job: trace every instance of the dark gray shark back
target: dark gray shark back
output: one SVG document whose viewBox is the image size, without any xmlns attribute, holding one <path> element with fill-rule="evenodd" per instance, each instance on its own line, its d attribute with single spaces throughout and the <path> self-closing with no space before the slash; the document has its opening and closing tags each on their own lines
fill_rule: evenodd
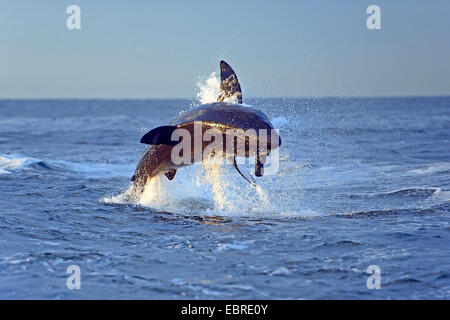
<svg viewBox="0 0 450 320">
<path fill-rule="evenodd" d="M 273 127 L 266 115 L 262 112 L 254 108 L 240 105 L 241 104 L 233 104 L 222 102 L 202 105 L 175 118 L 170 123 L 170 125 L 177 126 L 184 124 L 195 122 L 213 123 L 225 129 L 256 129 L 254 130 L 265 129 L 269 130 L 274 128 Z"/>
</svg>

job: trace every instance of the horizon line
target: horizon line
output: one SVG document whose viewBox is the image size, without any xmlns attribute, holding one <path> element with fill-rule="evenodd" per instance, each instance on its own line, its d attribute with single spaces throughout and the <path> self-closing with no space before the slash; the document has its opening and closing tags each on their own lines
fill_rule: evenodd
<svg viewBox="0 0 450 320">
<path fill-rule="evenodd" d="M 430 94 L 408 95 L 391 95 L 361 96 L 341 95 L 308 96 L 278 96 L 256 97 L 248 97 L 245 99 L 344 99 L 367 98 L 377 99 L 394 98 L 450 98 L 450 93 L 448 94 Z M 115 97 L 0 97 L 0 101 L 9 100 L 108 100 L 113 101 L 136 100 L 198 100 L 193 97 L 188 98 L 186 97 L 147 97 L 143 98 L 137 97 L 125 97 L 121 98 Z"/>
</svg>

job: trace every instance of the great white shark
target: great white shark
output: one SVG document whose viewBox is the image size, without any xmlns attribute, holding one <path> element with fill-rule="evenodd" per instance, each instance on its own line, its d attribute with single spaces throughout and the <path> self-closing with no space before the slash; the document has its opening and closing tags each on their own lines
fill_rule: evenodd
<svg viewBox="0 0 450 320">
<path fill-rule="evenodd" d="M 168 125 L 155 128 L 147 133 L 141 138 L 140 142 L 149 145 L 141 156 L 132 179 L 136 187 L 143 190 L 148 180 L 163 174 L 170 180 L 174 179 L 176 173 L 179 168 L 204 161 L 207 155 L 220 155 L 226 158 L 249 183 L 255 186 L 255 181 L 252 175 L 245 170 L 238 167 L 236 157 L 255 157 L 255 175 L 259 177 L 263 176 L 266 156 L 281 145 L 281 138 L 267 117 L 264 113 L 252 107 L 242 105 L 242 91 L 236 73 L 225 61 L 220 61 L 220 73 L 221 79 L 220 94 L 215 103 L 201 105 L 174 118 Z M 178 160 L 182 157 L 183 161 Z"/>
</svg>

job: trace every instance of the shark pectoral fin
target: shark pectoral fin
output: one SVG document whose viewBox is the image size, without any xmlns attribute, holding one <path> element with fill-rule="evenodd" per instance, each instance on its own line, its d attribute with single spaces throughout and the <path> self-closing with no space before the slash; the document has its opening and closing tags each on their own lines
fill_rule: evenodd
<svg viewBox="0 0 450 320">
<path fill-rule="evenodd" d="M 237 76 L 233 69 L 223 60 L 220 63 L 221 79 L 220 90 L 220 94 L 217 100 L 219 103 L 229 98 L 235 98 L 238 103 L 242 104 L 242 94 L 241 87 L 238 80 Z"/>
<path fill-rule="evenodd" d="M 256 183 L 254 179 L 248 171 L 244 169 L 240 169 L 237 164 L 236 159 L 236 157 L 233 157 L 232 159 L 232 163 L 233 165 L 242 177 L 248 181 L 252 186 L 256 186 Z"/>
<path fill-rule="evenodd" d="M 165 172 L 165 176 L 170 180 L 173 180 L 176 174 L 177 170 L 173 169 L 171 169 Z"/>
<path fill-rule="evenodd" d="M 171 138 L 172 134 L 176 127 L 177 126 L 163 126 L 152 129 L 148 132 L 141 138 L 140 143 L 148 144 L 153 145 L 158 144 L 175 145 L 180 141 L 172 141 Z"/>
</svg>

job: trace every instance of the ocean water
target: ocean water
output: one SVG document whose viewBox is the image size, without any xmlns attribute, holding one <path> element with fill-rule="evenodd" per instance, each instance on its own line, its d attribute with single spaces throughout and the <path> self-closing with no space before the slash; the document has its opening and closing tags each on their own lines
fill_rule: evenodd
<svg viewBox="0 0 450 320">
<path fill-rule="evenodd" d="M 0 100 L 0 299 L 77 299 L 81 298 L 202 299 L 449 299 L 450 292 L 450 97 L 420 98 L 246 99 L 247 103 L 264 111 L 279 130 L 283 140 L 278 173 L 257 178 L 258 188 L 251 187 L 232 167 L 196 165 L 179 170 L 174 180 L 154 179 L 140 198 L 132 201 L 126 198 L 135 166 L 145 146 L 139 143 L 140 137 L 151 128 L 168 123 L 172 118 L 197 102 L 188 100 Z M 78 265 L 81 271 L 81 289 L 69 290 L 66 285 L 69 265 Z M 366 284 L 370 265 L 380 266 L 382 288 L 369 290 Z"/>
</svg>

